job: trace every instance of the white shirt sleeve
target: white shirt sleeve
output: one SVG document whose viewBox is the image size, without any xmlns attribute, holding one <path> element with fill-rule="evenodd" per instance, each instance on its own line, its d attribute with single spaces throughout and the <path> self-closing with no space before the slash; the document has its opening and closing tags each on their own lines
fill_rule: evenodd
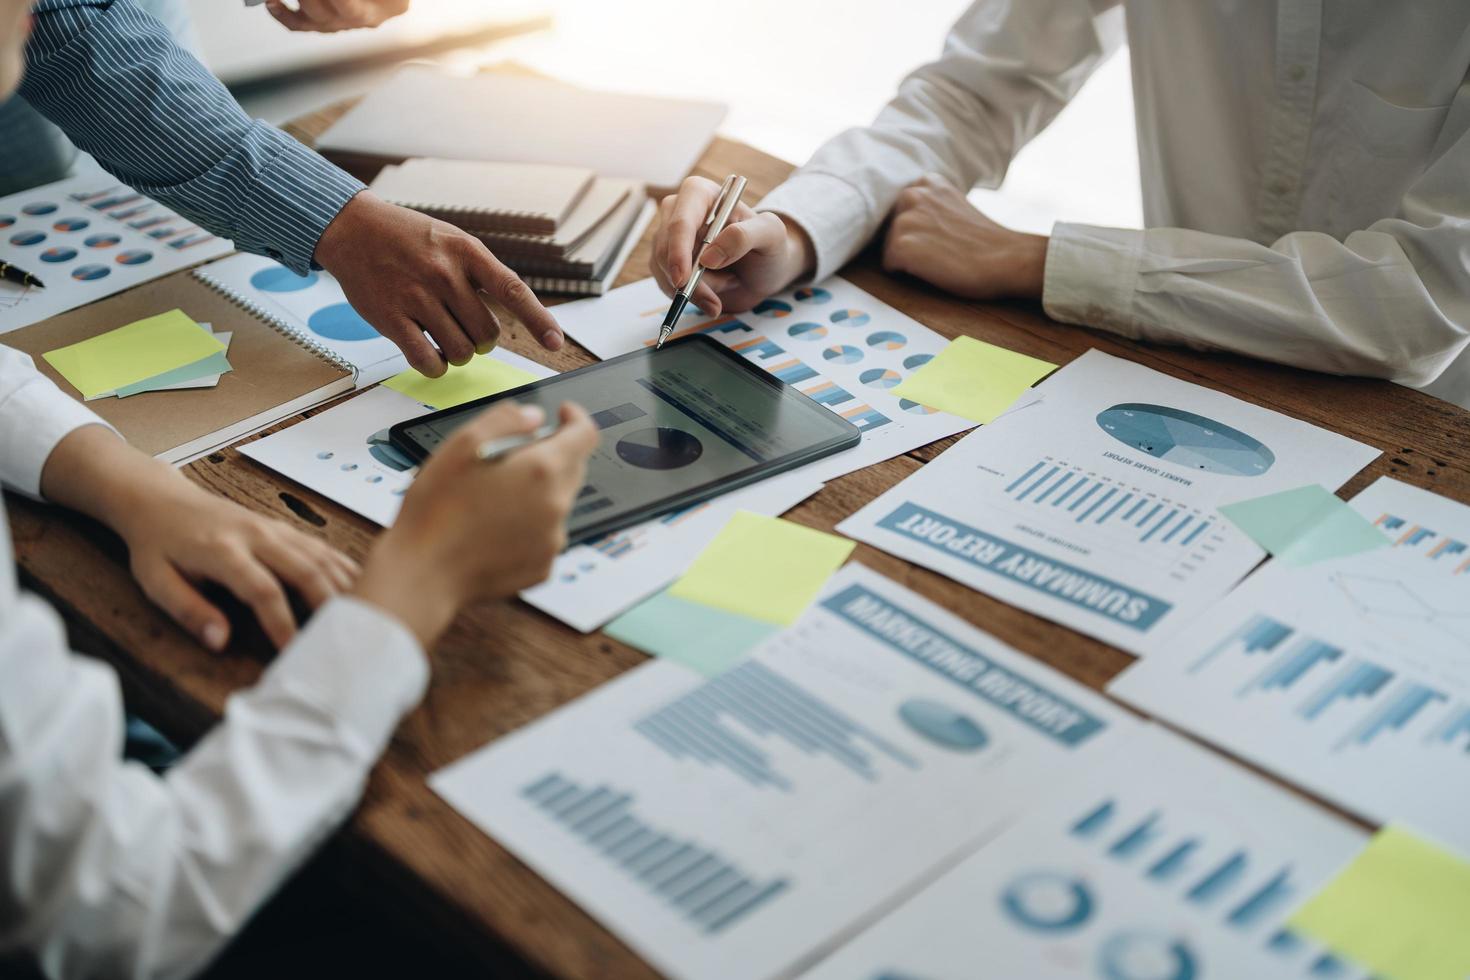
<svg viewBox="0 0 1470 980">
<path fill-rule="evenodd" d="M 85 406 L 65 394 L 48 378 L 37 371 L 30 356 L 0 344 L 0 484 L 35 498 L 39 498 L 41 473 L 47 458 L 58 443 L 74 429 L 88 424 L 108 425 Z"/>
<path fill-rule="evenodd" d="M 393 619 L 354 599 L 338 598 L 322 608 L 255 686 L 230 698 L 223 721 L 163 779 L 120 757 L 124 721 L 117 680 L 110 667 L 69 652 L 60 619 L 36 597 L 17 593 L 0 510 L 0 771 L 0 954 L 25 949 L 35 954 L 49 977 L 185 977 L 200 970 L 293 869 L 350 813 L 368 774 L 402 715 L 419 702 L 427 682 L 427 662 L 411 635 Z"/>
<path fill-rule="evenodd" d="M 826 278 L 851 259 L 878 230 L 902 189 L 930 172 L 940 174 L 962 189 L 999 186 L 1013 156 L 1057 115 L 1101 62 L 1122 44 L 1122 24 L 1098 17 L 1114 0 L 976 0 L 951 29 L 940 58 L 910 74 L 870 127 L 847 130 L 824 144 L 807 164 L 763 199 L 757 209 L 779 213 L 797 223 L 813 241 L 817 260 L 815 281 Z"/>
<path fill-rule="evenodd" d="M 1312 370 L 1386 378 L 1416 387 L 1431 383 L 1470 343 L 1470 196 L 1465 187 L 1470 168 L 1470 134 L 1466 134 L 1434 161 L 1401 201 L 1397 213 L 1338 239 L 1318 232 L 1292 232 L 1269 244 L 1182 229 L 1123 230 L 1059 223 L 1054 227 L 1047 255 L 1043 301 L 1047 313 L 1058 320 L 1102 327 L 1135 338 L 1232 351 Z M 1453 111 L 1470 112 L 1469 95 Z"/>
</svg>

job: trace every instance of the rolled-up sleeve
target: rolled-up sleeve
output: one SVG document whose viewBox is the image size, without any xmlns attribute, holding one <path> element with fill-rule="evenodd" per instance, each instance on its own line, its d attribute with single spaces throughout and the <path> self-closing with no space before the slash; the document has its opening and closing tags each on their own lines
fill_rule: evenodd
<svg viewBox="0 0 1470 980">
<path fill-rule="evenodd" d="M 275 127 L 248 117 L 221 84 L 154 19 L 127 0 L 42 0 L 35 6 L 35 29 L 26 49 L 27 71 L 19 93 L 116 177 L 246 250 L 278 259 L 298 273 L 308 271 L 321 233 L 363 185 Z"/>
</svg>

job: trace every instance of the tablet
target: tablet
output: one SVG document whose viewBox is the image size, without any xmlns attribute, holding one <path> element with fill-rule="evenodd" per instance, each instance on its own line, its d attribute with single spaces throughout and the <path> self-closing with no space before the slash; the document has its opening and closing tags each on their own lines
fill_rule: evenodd
<svg viewBox="0 0 1470 980">
<path fill-rule="evenodd" d="M 552 418 L 563 402 L 583 405 L 601 431 L 600 443 L 588 463 L 587 481 L 574 504 L 568 523 L 568 539 L 574 543 L 674 511 L 857 445 L 861 435 L 854 425 L 704 334 L 692 334 L 655 349 L 634 352 L 393 426 L 389 434 L 393 444 L 418 462 L 427 457 L 464 422 L 503 398 L 542 406 Z"/>
</svg>

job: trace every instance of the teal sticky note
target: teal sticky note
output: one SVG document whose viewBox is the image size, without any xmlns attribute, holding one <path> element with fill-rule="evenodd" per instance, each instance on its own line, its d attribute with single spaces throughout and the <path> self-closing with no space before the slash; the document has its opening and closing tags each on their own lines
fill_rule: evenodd
<svg viewBox="0 0 1470 980">
<path fill-rule="evenodd" d="M 122 398 L 141 393 L 158 390 L 167 386 L 197 379 L 203 377 L 222 374 L 232 371 L 226 352 L 222 351 L 201 360 L 124 387 L 118 388 L 115 393 L 117 397 Z"/>
<path fill-rule="evenodd" d="M 1387 540 L 1380 531 L 1329 490 L 1319 485 L 1306 486 L 1221 506 L 1219 511 L 1269 553 L 1291 564 L 1300 565 L 1349 555 L 1387 545 Z"/>
<path fill-rule="evenodd" d="M 778 626 L 668 595 L 661 592 L 626 612 L 604 628 L 606 634 L 655 656 L 683 664 L 705 676 L 715 676 L 737 664 L 765 639 L 779 630 Z"/>
</svg>

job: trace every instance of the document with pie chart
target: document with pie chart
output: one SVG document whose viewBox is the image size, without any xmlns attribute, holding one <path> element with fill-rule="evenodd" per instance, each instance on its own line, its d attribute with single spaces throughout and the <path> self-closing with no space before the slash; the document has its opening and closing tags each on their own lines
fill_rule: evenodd
<svg viewBox="0 0 1470 980">
<path fill-rule="evenodd" d="M 328 272 L 313 270 L 302 276 L 268 258 L 240 253 L 196 270 L 195 276 L 251 309 L 271 316 L 307 344 L 333 358 L 354 374 L 357 388 L 363 388 L 406 370 L 408 363 L 398 347 L 377 332 L 348 302 L 338 282 Z"/>
<path fill-rule="evenodd" d="M 1081 778 L 1070 780 L 1002 833 L 805 975 L 805 980 L 969 980 L 980 975 L 1031 980 L 1277 980 L 1323 978 L 1361 980 L 1366 972 L 1285 924 L 1293 910 L 1354 858 L 1368 839 L 1363 830 L 1158 727 L 1148 726 L 1124 736 Z"/>
<path fill-rule="evenodd" d="M 803 616 L 729 671 L 710 679 L 667 659 L 645 664 L 430 776 L 431 788 L 672 978 L 759 980 L 793 975 L 909 891 L 921 886 L 1056 786 L 1076 776 L 1139 722 L 1101 696 L 989 637 L 950 613 L 859 564 L 841 569 Z"/>
<path fill-rule="evenodd" d="M 1376 823 L 1399 818 L 1451 845 L 1470 851 L 1470 628 L 1470 507 L 1383 477 L 1349 503 L 1384 535 L 1385 547 L 1301 567 L 1274 560 L 1181 631 L 1172 642 L 1115 679 L 1110 692 L 1153 715 L 1217 745 Z"/>
<path fill-rule="evenodd" d="M 1264 551 L 1217 513 L 1218 506 L 1312 483 L 1335 489 L 1378 455 L 1378 450 L 1320 428 L 1092 349 L 1036 387 L 1037 402 L 977 430 L 839 526 L 839 531 L 941 572 L 969 586 L 1140 655 L 1227 591 L 1264 556 Z"/>
</svg>

